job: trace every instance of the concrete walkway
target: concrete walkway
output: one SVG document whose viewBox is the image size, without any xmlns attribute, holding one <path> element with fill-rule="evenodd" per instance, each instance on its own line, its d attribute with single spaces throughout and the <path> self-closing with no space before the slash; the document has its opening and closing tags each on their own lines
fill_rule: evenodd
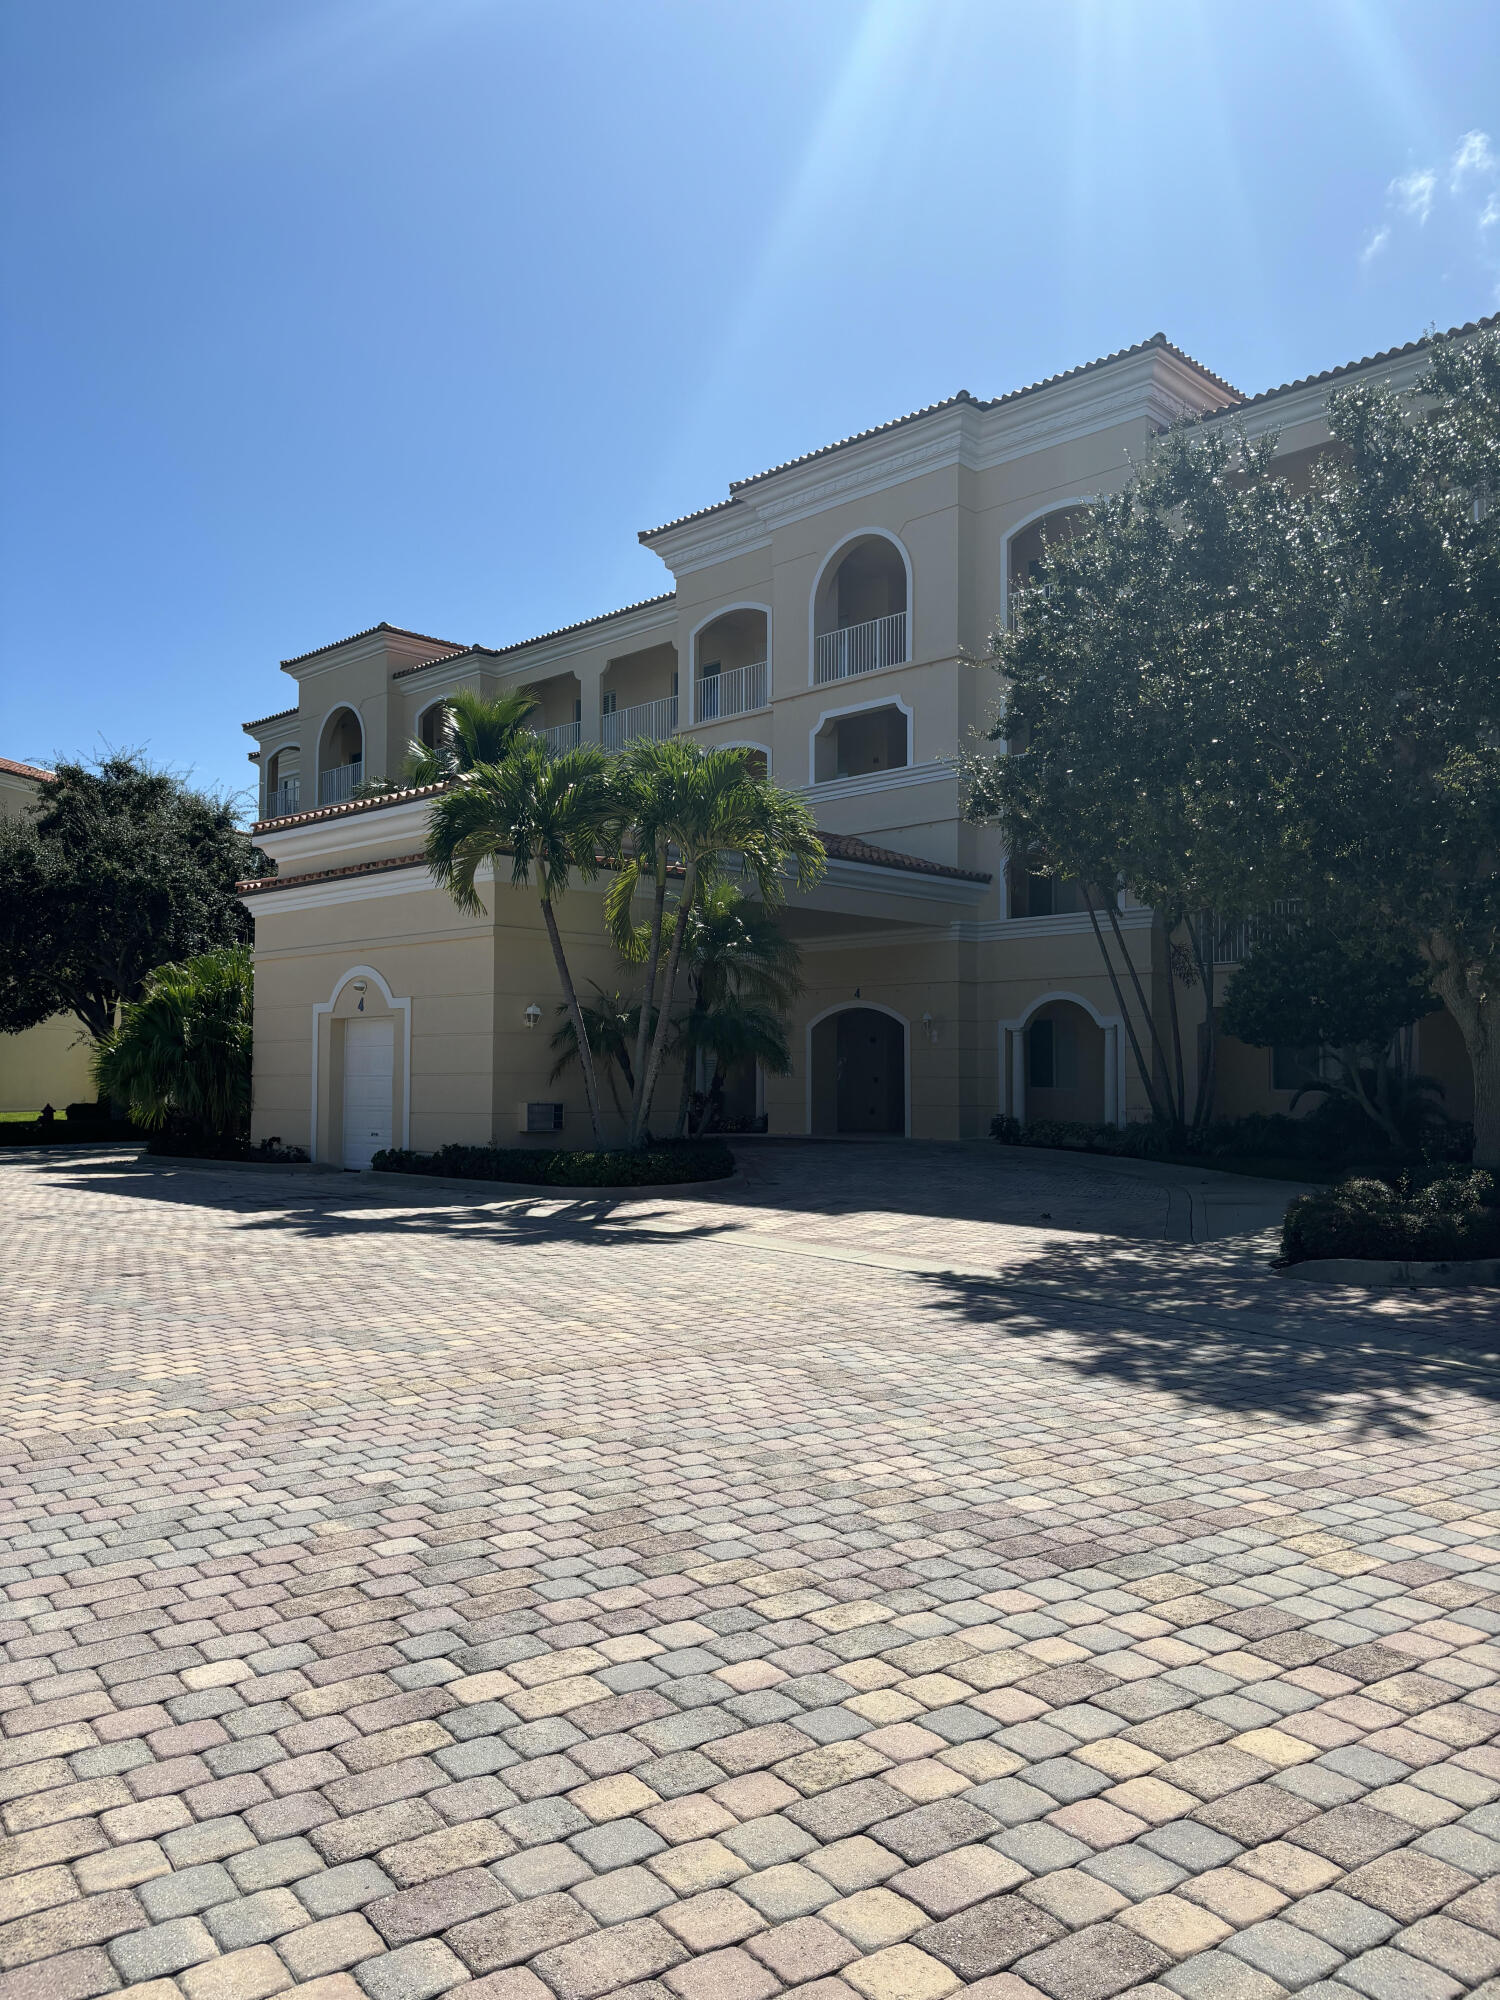
<svg viewBox="0 0 1500 2000">
<path fill-rule="evenodd" d="M 1500 1373 L 1492 1300 L 1299 1291 L 1267 1270 L 1268 1238 L 1229 1234 L 1204 1177 L 994 1148 L 745 1146 L 743 1183 L 704 1199 L 472 1196 L 345 1177 L 168 1166 L 103 1154 L 0 1161 L 9 1280 L 0 1315 L 0 2000 L 74 2000 L 126 1988 L 149 2000 L 258 2000 L 299 1985 L 315 2000 L 771 2000 L 919 2000 L 967 1990 L 989 2000 L 1277 2000 L 1420 2000 L 1493 1990 L 1500 1964 Z M 1222 1197 L 1269 1221 L 1285 1191 L 1239 1181 Z"/>
</svg>

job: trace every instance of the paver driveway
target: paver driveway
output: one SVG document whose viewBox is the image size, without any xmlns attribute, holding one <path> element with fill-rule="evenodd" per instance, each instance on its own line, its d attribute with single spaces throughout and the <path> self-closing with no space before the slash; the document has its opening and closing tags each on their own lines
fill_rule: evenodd
<svg viewBox="0 0 1500 2000">
<path fill-rule="evenodd" d="M 0 2000 L 75 2000 L 124 1987 L 155 2000 L 258 2000 L 295 1984 L 318 2000 L 582 2000 L 623 1990 L 650 2000 L 1044 1995 L 1411 2000 L 1489 1990 L 1500 1968 L 1500 1512 L 1495 1294 L 1368 1301 L 1277 1281 L 1243 1241 L 1174 1245 L 1159 1185 L 973 1153 L 827 1147 L 756 1152 L 749 1186 L 711 1200 L 485 1202 L 477 1192 L 35 1155 L 0 1164 L 5 1230 L 0 1715 Z"/>
</svg>

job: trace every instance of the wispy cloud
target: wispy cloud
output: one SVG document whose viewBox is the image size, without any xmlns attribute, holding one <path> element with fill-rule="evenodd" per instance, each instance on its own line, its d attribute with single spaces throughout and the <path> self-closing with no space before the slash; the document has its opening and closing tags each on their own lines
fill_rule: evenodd
<svg viewBox="0 0 1500 2000">
<path fill-rule="evenodd" d="M 1401 214 L 1415 217 L 1419 224 L 1425 224 L 1431 212 L 1437 184 L 1437 174 L 1431 169 L 1418 169 L 1391 182 L 1388 192 Z"/>
<path fill-rule="evenodd" d="M 1449 187 L 1456 196 L 1470 177 L 1493 178 L 1497 164 L 1488 133 L 1476 129 L 1468 132 L 1460 140 L 1450 163 Z"/>
<path fill-rule="evenodd" d="M 1390 225 L 1382 225 L 1373 231 L 1360 254 L 1361 264 L 1368 265 L 1388 246 L 1391 236 Z"/>
<path fill-rule="evenodd" d="M 1367 270 L 1388 252 L 1394 254 L 1404 237 L 1410 242 L 1412 226 L 1423 231 L 1431 220 L 1449 254 L 1477 256 L 1482 269 L 1492 278 L 1496 275 L 1494 231 L 1500 227 L 1500 157 L 1488 132 L 1476 128 L 1459 135 L 1445 163 L 1413 165 L 1387 184 L 1383 215 L 1370 227 L 1357 256 L 1361 268 Z M 1467 251 L 1458 249 L 1466 241 Z"/>
</svg>

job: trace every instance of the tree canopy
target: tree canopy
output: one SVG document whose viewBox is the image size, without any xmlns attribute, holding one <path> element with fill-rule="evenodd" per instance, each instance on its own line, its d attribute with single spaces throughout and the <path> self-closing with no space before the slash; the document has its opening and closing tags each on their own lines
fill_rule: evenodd
<svg viewBox="0 0 1500 2000">
<path fill-rule="evenodd" d="M 235 880 L 261 872 L 260 858 L 238 825 L 233 804 L 197 791 L 176 775 L 154 769 L 135 753 L 112 753 L 96 765 L 61 762 L 53 782 L 42 785 L 30 813 L 0 825 L 0 1032 L 16 1033 L 60 1013 L 73 1013 L 97 1042 L 112 1030 L 119 1005 L 140 999 L 155 968 L 249 938 L 250 922 L 234 895 Z"/>
<path fill-rule="evenodd" d="M 1418 950 L 1462 1032 L 1475 1072 L 1477 1157 L 1500 1160 L 1500 514 L 1489 498 L 1500 485 L 1500 335 L 1439 344 L 1413 391 L 1365 381 L 1330 396 L 1331 451 L 1295 482 L 1268 435 L 1252 439 L 1223 424 L 1183 426 L 1160 441 L 1123 491 L 1098 502 L 1077 533 L 1046 548 L 1039 581 L 993 649 L 1005 692 L 993 734 L 1015 753 L 970 761 L 971 812 L 1000 821 L 1013 853 L 1038 852 L 1061 872 L 1112 895 L 1124 883 L 1194 946 L 1202 934 L 1194 915 L 1253 916 L 1285 897 L 1352 932 L 1381 932 Z M 1149 1092 L 1167 1066 L 1160 1031 L 1139 993 L 1135 1018 L 1122 1007 Z"/>
</svg>

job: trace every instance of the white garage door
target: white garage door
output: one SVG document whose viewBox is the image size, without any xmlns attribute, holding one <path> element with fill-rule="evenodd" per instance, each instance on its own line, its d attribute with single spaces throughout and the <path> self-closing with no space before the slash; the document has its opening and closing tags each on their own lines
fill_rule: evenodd
<svg viewBox="0 0 1500 2000">
<path fill-rule="evenodd" d="M 347 1168 L 368 1168 L 375 1153 L 392 1145 L 394 1050 L 394 1022 L 390 1020 L 351 1019 L 345 1023 L 343 1097 L 343 1163 Z"/>
</svg>

